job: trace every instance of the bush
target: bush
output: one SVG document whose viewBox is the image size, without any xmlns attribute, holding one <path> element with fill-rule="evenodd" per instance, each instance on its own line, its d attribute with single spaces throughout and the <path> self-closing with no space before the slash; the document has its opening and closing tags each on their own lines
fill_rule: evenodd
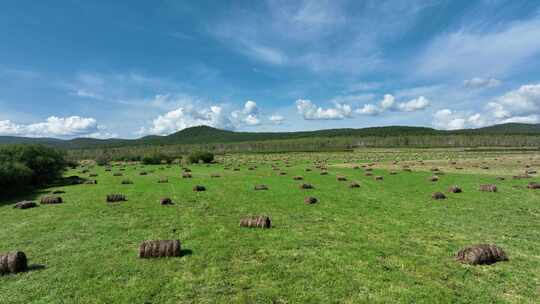
<svg viewBox="0 0 540 304">
<path fill-rule="evenodd" d="M 161 164 L 162 160 L 160 156 L 156 154 L 157 155 L 144 156 L 142 159 L 142 163 L 146 165 L 154 165 Z"/>
<path fill-rule="evenodd" d="M 40 186 L 52 182 L 60 177 L 68 164 L 65 159 L 64 153 L 54 149 L 37 145 L 20 145 L 0 148 L 0 187 L 3 189 L 9 189 L 16 191 L 29 186 Z"/>
<path fill-rule="evenodd" d="M 213 162 L 214 158 L 214 154 L 209 152 L 192 152 L 188 157 L 189 162 L 192 163 L 197 163 L 201 162 L 205 163 L 209 163 Z"/>
</svg>

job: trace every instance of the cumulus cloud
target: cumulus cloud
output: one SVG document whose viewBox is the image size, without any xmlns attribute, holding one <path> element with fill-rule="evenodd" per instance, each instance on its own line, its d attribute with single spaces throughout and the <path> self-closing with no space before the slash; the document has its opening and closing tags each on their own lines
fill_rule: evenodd
<svg viewBox="0 0 540 304">
<path fill-rule="evenodd" d="M 477 77 L 464 81 L 464 86 L 468 88 L 474 88 L 472 89 L 483 88 L 491 88 L 499 86 L 502 82 L 500 80 L 493 78 L 484 78 Z"/>
<path fill-rule="evenodd" d="M 279 115 L 271 115 L 269 118 L 269 119 L 272 124 L 279 125 L 283 123 L 285 119 L 283 116 Z"/>
<path fill-rule="evenodd" d="M 0 121 L 0 135 L 22 136 L 31 137 L 58 137 L 62 138 L 83 137 L 116 137 L 112 134 L 106 133 L 104 127 L 100 126 L 94 118 L 86 118 L 78 116 L 62 117 L 50 116 L 46 121 L 30 124 L 18 124 L 8 120 Z"/>
<path fill-rule="evenodd" d="M 259 111 L 256 102 L 249 100 L 245 104 L 243 110 L 233 111 L 231 114 L 233 121 L 238 124 L 245 124 L 251 126 L 259 125 L 261 122 L 259 118 Z"/>
<path fill-rule="evenodd" d="M 423 96 L 404 102 L 396 103 L 395 97 L 390 94 L 385 94 L 382 101 L 378 105 L 370 104 L 366 104 L 362 107 L 356 110 L 356 113 L 367 115 L 377 115 L 387 111 L 410 112 L 418 111 L 427 108 L 430 104 L 429 100 Z"/>
<path fill-rule="evenodd" d="M 346 104 L 335 103 L 333 108 L 326 108 L 319 107 L 314 104 L 309 100 L 303 99 L 299 99 L 296 101 L 296 105 L 298 113 L 302 115 L 305 120 L 340 120 L 352 117 L 352 109 L 350 105 Z"/>
<path fill-rule="evenodd" d="M 191 105 L 187 105 L 159 116 L 152 121 L 152 126 L 148 129 L 143 128 L 138 132 L 141 134 L 146 134 L 167 135 L 186 128 L 203 125 L 209 126 L 222 129 L 235 129 L 235 128 L 231 121 L 220 106 L 213 106 L 201 108 L 197 108 Z"/>
<path fill-rule="evenodd" d="M 450 109 L 443 109 L 436 112 L 433 116 L 433 126 L 438 129 L 449 130 L 454 130 L 475 127 L 473 128 L 483 127 L 489 125 L 490 123 L 485 117 L 478 113 L 472 114 L 464 112 L 454 111 Z"/>
<path fill-rule="evenodd" d="M 494 101 L 487 103 L 482 113 L 471 114 L 444 109 L 436 112 L 433 117 L 433 125 L 438 128 L 445 129 L 453 129 L 475 127 L 480 127 L 488 125 L 513 122 L 518 123 L 540 123 L 540 84 L 522 85 L 519 89 L 511 91 L 501 96 L 494 99 Z"/>
</svg>

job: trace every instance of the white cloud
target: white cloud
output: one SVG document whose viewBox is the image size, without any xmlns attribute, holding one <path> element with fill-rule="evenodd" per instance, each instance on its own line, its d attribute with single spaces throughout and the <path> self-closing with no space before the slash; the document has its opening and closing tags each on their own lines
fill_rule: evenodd
<svg viewBox="0 0 540 304">
<path fill-rule="evenodd" d="M 463 28 L 458 31 L 437 37 L 418 58 L 419 70 L 423 75 L 473 75 L 479 73 L 488 73 L 492 75 L 500 75 L 521 64 L 525 63 L 534 56 L 540 53 L 540 18 L 533 19 L 510 23 L 487 26 L 483 29 L 471 28 Z"/>
<path fill-rule="evenodd" d="M 238 124 L 244 124 L 252 126 L 260 124 L 260 120 L 258 116 L 259 112 L 256 102 L 249 100 L 245 102 L 244 109 L 237 111 L 233 111 L 231 114 L 232 119 Z"/>
<path fill-rule="evenodd" d="M 335 103 L 333 108 L 325 108 L 319 107 L 314 104 L 309 100 L 301 99 L 296 100 L 296 105 L 298 113 L 302 115 L 305 120 L 339 120 L 352 117 L 352 109 L 350 105 L 345 104 Z"/>
<path fill-rule="evenodd" d="M 433 116 L 433 124 L 436 128 L 446 130 L 452 130 L 461 129 L 465 128 L 467 120 L 463 114 L 455 112 L 449 109 L 443 109 L 436 112 Z"/>
<path fill-rule="evenodd" d="M 382 109 L 372 104 L 366 104 L 361 108 L 357 109 L 356 112 L 360 114 L 371 115 L 377 115 L 381 113 L 382 113 Z"/>
<path fill-rule="evenodd" d="M 276 125 L 279 125 L 283 123 L 285 119 L 283 116 L 279 115 L 271 115 L 269 118 L 270 122 Z"/>
<path fill-rule="evenodd" d="M 396 103 L 394 95 L 389 94 L 385 94 L 382 101 L 380 102 L 378 106 L 373 104 L 366 104 L 362 107 L 356 110 L 356 113 L 367 115 L 377 115 L 385 112 L 386 111 L 411 112 L 422 110 L 426 108 L 430 105 L 430 101 L 423 96 L 404 102 Z"/>
<path fill-rule="evenodd" d="M 8 120 L 0 121 L 0 135 L 22 136 L 31 137 L 58 137 L 62 138 L 83 137 L 116 137 L 112 134 L 106 133 L 104 128 L 98 124 L 94 118 L 86 118 L 78 116 L 62 117 L 51 116 L 44 122 L 29 124 L 18 124 Z"/>
<path fill-rule="evenodd" d="M 451 129 L 475 127 L 481 127 L 489 125 L 514 122 L 517 123 L 540 123 L 540 84 L 522 85 L 519 89 L 511 91 L 501 96 L 494 99 L 495 100 L 486 104 L 484 112 L 470 115 L 464 112 L 458 112 L 448 109 L 444 109 L 436 112 L 433 117 L 433 125 L 438 128 L 445 129 Z"/>
<path fill-rule="evenodd" d="M 152 126 L 148 129 L 142 128 L 139 132 L 139 134 L 146 134 L 167 135 L 186 128 L 204 125 L 222 129 L 235 129 L 235 128 L 231 121 L 224 113 L 222 107 L 218 106 L 214 106 L 199 108 L 199 109 L 191 105 L 187 105 L 159 116 L 152 121 Z"/>
<path fill-rule="evenodd" d="M 383 99 L 380 104 L 381 108 L 384 109 L 388 109 L 393 107 L 395 102 L 395 97 L 390 94 L 385 94 Z"/>
<path fill-rule="evenodd" d="M 430 101 L 423 96 L 418 97 L 409 101 L 400 103 L 396 106 L 399 111 L 406 112 L 411 112 L 425 109 L 426 108 L 430 105 Z"/>
<path fill-rule="evenodd" d="M 491 88 L 499 86 L 501 83 L 501 81 L 497 79 L 493 78 L 484 78 L 476 77 L 471 79 L 467 80 L 464 81 L 464 86 L 468 88 L 475 88 L 473 89 L 480 88 Z"/>
</svg>

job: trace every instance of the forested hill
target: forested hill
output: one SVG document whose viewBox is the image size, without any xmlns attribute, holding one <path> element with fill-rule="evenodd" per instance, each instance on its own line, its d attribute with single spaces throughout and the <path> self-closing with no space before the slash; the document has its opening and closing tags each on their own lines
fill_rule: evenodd
<svg viewBox="0 0 540 304">
<path fill-rule="evenodd" d="M 71 149 L 133 146 L 156 145 L 191 144 L 256 142 L 272 140 L 287 140 L 317 138 L 356 137 L 395 137 L 436 135 L 440 136 L 449 135 L 536 135 L 540 136 L 540 124 L 531 124 L 510 123 L 475 129 L 468 129 L 449 131 L 445 131 L 422 127 L 393 126 L 385 127 L 376 127 L 357 129 L 331 129 L 314 131 L 292 132 L 237 132 L 218 129 L 206 126 L 198 126 L 185 129 L 167 136 L 148 136 L 137 139 L 104 139 L 77 138 L 70 140 L 63 140 L 51 138 L 31 138 L 7 136 L 0 136 L 0 144 L 21 144 L 36 143 Z"/>
</svg>

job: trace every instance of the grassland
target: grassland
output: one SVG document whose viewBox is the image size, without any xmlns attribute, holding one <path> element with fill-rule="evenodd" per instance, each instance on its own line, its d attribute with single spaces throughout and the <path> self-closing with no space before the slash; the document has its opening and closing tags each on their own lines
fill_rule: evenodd
<svg viewBox="0 0 540 304">
<path fill-rule="evenodd" d="M 470 152 L 458 150 L 361 150 L 349 153 L 231 155 L 219 158 L 217 165 L 191 165 L 193 179 L 181 179 L 181 167 L 125 165 L 124 177 L 112 177 L 123 165 L 114 166 L 112 172 L 105 172 L 103 167 L 92 167 L 89 173 L 97 173 L 98 185 L 55 186 L 24 197 L 0 201 L 0 251 L 22 250 L 28 255 L 32 271 L 0 277 L 0 303 L 397 303 L 536 303 L 540 295 L 540 190 L 525 189 L 528 182 L 540 180 L 536 175 L 529 179 L 511 179 L 512 175 L 540 166 L 540 156 L 537 151 L 502 151 Z M 460 248 L 477 243 L 494 243 L 505 249 L 511 261 L 487 266 L 469 266 L 454 262 L 454 255 Z M 137 258 L 137 244 L 146 239 L 177 239 L 182 241 L 183 257 L 143 260 Z M 54 190 L 63 190 L 65 203 L 24 210 L 13 209 L 12 204 L 21 199 L 35 199 Z M 266 230 L 238 228 L 239 217 L 253 214 L 270 215 L 274 228 Z M 105 204 L 105 196 L 111 193 L 124 193 L 129 201 L 114 205 Z M 372 164 L 373 174 L 383 176 L 384 180 L 378 181 L 353 166 Z M 494 182 L 500 190 L 496 193 L 478 192 L 478 185 Z M 435 165 L 445 172 L 438 182 L 427 181 Z M 434 191 L 444 191 L 449 198 L 441 201 L 431 200 Z M 170 197 L 177 203 L 172 206 L 159 206 L 160 197 Z M 329 175 L 321 175 L 313 162 L 326 163 Z M 456 195 L 445 191 L 451 185 L 459 185 L 464 192 Z M 305 196 L 316 196 L 320 202 L 314 205 L 304 205 Z M 302 190 L 297 186 L 303 182 L 311 183 L 315 189 Z M 206 192 L 193 192 L 192 187 L 197 184 L 206 186 Z M 268 191 L 253 191 L 256 184 L 268 185 Z M 347 188 L 349 181 L 359 181 L 361 188 Z M 85 176 L 78 168 L 65 174 Z M 132 179 L 133 185 L 120 185 L 123 178 Z M 336 175 L 347 176 L 348 182 L 337 182 Z M 169 183 L 157 184 L 159 177 L 168 177 Z M 278 166 L 287 175 L 280 175 L 270 165 Z M 303 175 L 304 181 L 292 180 L 295 175 Z M 210 178 L 212 173 L 219 173 L 221 178 Z M 495 180 L 499 175 L 507 177 L 505 181 Z M 406 164 L 413 172 L 401 170 Z M 150 174 L 141 177 L 142 170 Z"/>
</svg>

